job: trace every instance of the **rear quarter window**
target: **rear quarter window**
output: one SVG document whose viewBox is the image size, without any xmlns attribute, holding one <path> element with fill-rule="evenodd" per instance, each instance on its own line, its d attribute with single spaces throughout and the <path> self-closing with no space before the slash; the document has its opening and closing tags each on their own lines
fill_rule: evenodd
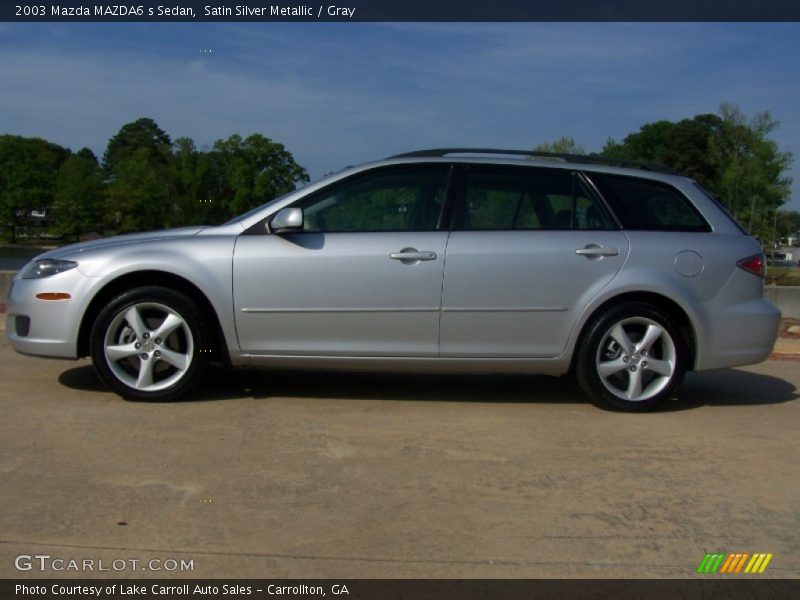
<svg viewBox="0 0 800 600">
<path fill-rule="evenodd" d="M 675 188 L 665 183 L 632 177 L 593 173 L 587 174 L 600 192 L 625 229 L 636 230 L 709 232 L 711 228 L 688 198 Z"/>
</svg>

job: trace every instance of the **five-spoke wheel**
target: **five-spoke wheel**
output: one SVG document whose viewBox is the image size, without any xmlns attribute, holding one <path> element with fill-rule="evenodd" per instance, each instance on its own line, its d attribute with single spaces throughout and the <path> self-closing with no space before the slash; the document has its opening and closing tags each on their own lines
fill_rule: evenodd
<svg viewBox="0 0 800 600">
<path fill-rule="evenodd" d="M 206 353 L 202 352 L 205 338 L 204 329 L 196 307 L 192 301 L 184 295 L 169 289 L 154 287 L 135 288 L 115 298 L 98 316 L 92 334 L 92 355 L 96 369 L 107 385 L 127 398 L 141 400 L 167 400 L 175 397 L 189 388 L 203 371 L 201 363 L 206 362 Z"/>
<path fill-rule="evenodd" d="M 582 347 L 578 349 L 577 373 L 579 382 L 587 394 L 594 400 L 609 406 L 631 410 L 640 410 L 649 408 L 669 397 L 682 378 L 686 369 L 687 355 L 682 335 L 668 314 L 657 307 L 641 303 L 630 303 L 618 306 L 603 315 L 591 325 Z"/>
</svg>

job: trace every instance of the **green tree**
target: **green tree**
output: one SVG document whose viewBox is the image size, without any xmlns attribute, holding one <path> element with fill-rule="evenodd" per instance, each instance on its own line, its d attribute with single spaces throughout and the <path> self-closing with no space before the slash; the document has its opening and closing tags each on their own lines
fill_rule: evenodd
<svg viewBox="0 0 800 600">
<path fill-rule="evenodd" d="M 234 216 L 295 189 L 298 183 L 310 181 L 305 169 L 296 163 L 291 153 L 281 144 L 275 142 L 260 134 L 253 134 L 244 139 L 238 135 L 233 135 L 224 140 L 217 140 L 214 145 L 213 159 L 219 167 L 221 178 L 219 188 L 214 191 L 220 195 L 219 200 L 228 216 Z"/>
<path fill-rule="evenodd" d="M 615 158 L 637 160 L 663 164 L 695 179 L 706 188 L 713 189 L 717 187 L 719 175 L 718 165 L 712 154 L 713 143 L 721 134 L 722 120 L 718 116 L 711 114 L 702 114 L 689 119 L 684 119 L 676 123 L 662 120 L 642 126 L 639 131 L 626 136 L 620 144 L 610 139 L 601 151 L 603 155 Z"/>
<path fill-rule="evenodd" d="M 181 222 L 186 224 L 194 222 L 198 205 L 202 200 L 201 184 L 197 171 L 199 155 L 192 139 L 187 137 L 183 137 L 176 140 L 173 144 L 173 149 L 171 161 L 171 171 L 173 178 L 176 205 L 179 213 Z"/>
<path fill-rule="evenodd" d="M 785 174 L 792 162 L 792 153 L 780 151 L 776 142 L 768 137 L 780 124 L 767 112 L 759 113 L 750 120 L 736 105 L 725 104 L 721 105 L 722 133 L 712 146 L 712 152 L 719 169 L 719 180 L 715 191 L 752 234 L 764 240 L 773 240 L 778 208 L 790 198 L 792 178 Z"/>
<path fill-rule="evenodd" d="M 107 209 L 112 218 L 112 226 L 120 232 L 126 232 L 161 228 L 182 224 L 177 195 L 174 185 L 173 161 L 170 138 L 151 118 L 140 118 L 124 125 L 109 141 L 103 160 L 103 165 L 107 186 Z"/>
<path fill-rule="evenodd" d="M 548 142 L 537 145 L 534 149 L 534 151 L 538 152 L 559 153 L 564 154 L 583 155 L 587 152 L 579 145 L 575 141 L 572 137 L 563 136 L 552 142 Z"/>
<path fill-rule="evenodd" d="M 199 151 L 190 138 L 178 138 L 173 145 L 169 136 L 151 118 L 142 118 L 124 125 L 109 141 L 100 166 L 91 151 L 85 148 L 73 155 L 67 149 L 40 139 L 0 135 L 0 227 L 7 238 L 13 240 L 18 227 L 25 225 L 33 209 L 45 209 L 53 220 L 53 230 L 63 235 L 78 237 L 89 230 L 105 229 L 126 232 L 190 224 L 209 224 L 218 223 L 295 189 L 297 184 L 308 181 L 308 174 L 283 146 L 260 134 L 254 134 L 244 139 L 239 134 L 217 141 L 211 151 Z"/>
<path fill-rule="evenodd" d="M 27 225 L 32 209 L 47 209 L 52 205 L 56 174 L 70 153 L 67 149 L 42 139 L 0 134 L 0 226 L 3 230 L 3 236 L 10 241 L 16 241 L 16 227 Z"/>
<path fill-rule="evenodd" d="M 154 167 L 166 170 L 170 162 L 171 143 L 170 138 L 157 124 L 153 119 L 143 117 L 125 125 L 110 139 L 103 157 L 103 168 L 107 177 L 113 179 L 117 174 L 117 170 L 120 164 L 130 159 L 136 154 L 140 161 L 143 157 Z M 143 148 L 147 153 L 142 153 Z"/>
<path fill-rule="evenodd" d="M 620 143 L 610 138 L 601 151 L 602 155 L 614 158 L 658 162 L 663 162 L 666 158 L 667 141 L 675 126 L 672 122 L 663 120 L 643 125 L 638 132 L 629 134 Z"/>
<path fill-rule="evenodd" d="M 230 218 L 224 202 L 222 190 L 226 188 L 223 181 L 223 170 L 220 156 L 213 152 L 202 152 L 197 150 L 192 138 L 179 138 L 173 143 L 172 170 L 174 181 L 177 207 L 182 224 L 210 224 L 222 222 Z"/>
<path fill-rule="evenodd" d="M 61 167 L 56 178 L 54 200 L 52 211 L 53 232 L 66 236 L 74 236 L 75 240 L 79 240 L 81 234 L 90 231 L 99 231 L 103 225 L 102 203 L 104 190 L 102 173 L 95 155 L 89 149 L 85 148 L 68 158 Z"/>
<path fill-rule="evenodd" d="M 777 236 L 780 238 L 785 238 L 792 237 L 797 245 L 797 241 L 800 236 L 800 211 L 779 211 L 777 215 Z"/>
<path fill-rule="evenodd" d="M 146 148 L 140 148 L 133 155 L 115 165 L 115 179 L 108 184 L 107 195 L 112 227 L 121 233 L 158 229 L 178 224 L 176 217 L 175 205 L 170 200 L 170 187 L 168 182 L 150 163 L 150 151 Z"/>
</svg>

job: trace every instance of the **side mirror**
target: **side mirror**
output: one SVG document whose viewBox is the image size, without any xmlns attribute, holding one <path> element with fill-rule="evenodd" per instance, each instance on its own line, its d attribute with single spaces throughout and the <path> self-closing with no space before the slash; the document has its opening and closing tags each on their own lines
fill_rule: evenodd
<svg viewBox="0 0 800 600">
<path fill-rule="evenodd" d="M 304 222 L 303 208 L 283 208 L 270 220 L 270 228 L 273 233 L 281 233 L 302 230 Z"/>
</svg>

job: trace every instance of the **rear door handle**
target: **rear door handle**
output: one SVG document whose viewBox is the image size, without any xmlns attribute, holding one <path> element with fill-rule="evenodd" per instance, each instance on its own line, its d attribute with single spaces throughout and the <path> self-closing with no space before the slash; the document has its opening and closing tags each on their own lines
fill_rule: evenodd
<svg viewBox="0 0 800 600">
<path fill-rule="evenodd" d="M 420 251 L 408 248 L 395 253 L 391 253 L 389 256 L 391 259 L 398 260 L 405 262 L 409 262 L 428 261 L 435 260 L 437 256 L 435 252 L 431 251 Z"/>
<path fill-rule="evenodd" d="M 617 256 L 619 252 L 618 248 L 604 247 L 594 244 L 590 244 L 583 248 L 576 249 L 575 252 L 578 255 L 589 257 Z"/>
</svg>

